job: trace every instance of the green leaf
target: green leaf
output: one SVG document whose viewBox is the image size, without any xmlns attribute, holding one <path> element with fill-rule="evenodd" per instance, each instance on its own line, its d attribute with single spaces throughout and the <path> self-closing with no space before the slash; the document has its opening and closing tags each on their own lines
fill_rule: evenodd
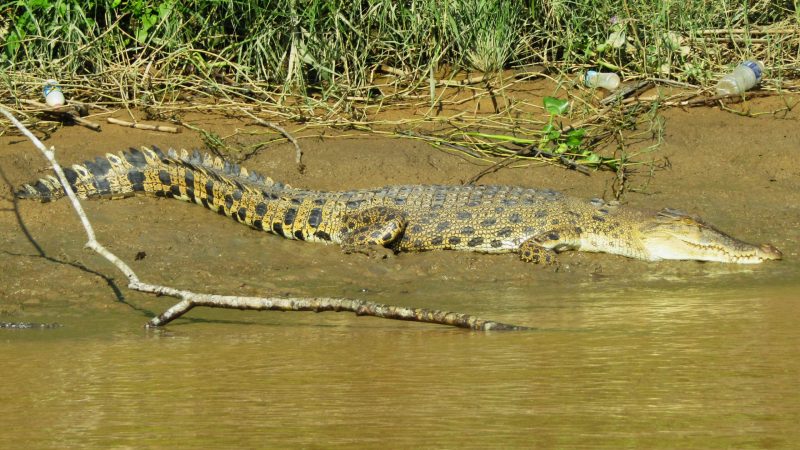
<svg viewBox="0 0 800 450">
<path fill-rule="evenodd" d="M 587 150 L 581 149 L 581 145 L 583 144 L 583 137 L 586 133 L 586 129 L 580 128 L 579 129 L 573 130 L 567 133 L 566 143 L 572 152 L 584 155 L 590 152 Z"/>
<path fill-rule="evenodd" d="M 173 6 L 172 2 L 167 2 L 160 4 L 158 8 L 158 17 L 159 19 L 163 19 L 167 16 L 168 16 L 171 11 L 173 7 Z"/>
<path fill-rule="evenodd" d="M 554 97 L 547 96 L 543 98 L 543 102 L 545 110 L 552 115 L 562 115 L 568 110 L 569 104 L 568 100 L 564 100 Z"/>
<path fill-rule="evenodd" d="M 138 29 L 136 30 L 135 35 L 137 41 L 141 42 L 145 42 L 148 38 L 150 29 L 157 23 L 158 17 L 154 14 L 146 14 L 141 17 L 141 22 Z"/>
<path fill-rule="evenodd" d="M 567 136 L 571 138 L 574 137 L 578 139 L 583 139 L 586 133 L 586 129 L 580 128 L 576 129 L 574 129 L 567 133 Z"/>
<path fill-rule="evenodd" d="M 5 46 L 5 52 L 8 58 L 11 59 L 16 55 L 16 53 L 20 46 L 20 37 L 17 31 L 12 31 L 6 39 Z"/>
<path fill-rule="evenodd" d="M 554 141 L 558 139 L 561 135 L 560 130 L 556 126 L 551 123 L 549 123 L 543 127 L 542 131 L 549 141 Z"/>
<path fill-rule="evenodd" d="M 582 141 L 579 139 L 572 137 L 567 137 L 565 144 L 573 151 L 577 151 L 581 146 Z"/>
<path fill-rule="evenodd" d="M 50 6 L 50 0 L 30 0 L 26 2 L 21 0 L 16 5 L 22 6 L 26 6 L 33 10 L 38 10 L 43 9 Z"/>
</svg>

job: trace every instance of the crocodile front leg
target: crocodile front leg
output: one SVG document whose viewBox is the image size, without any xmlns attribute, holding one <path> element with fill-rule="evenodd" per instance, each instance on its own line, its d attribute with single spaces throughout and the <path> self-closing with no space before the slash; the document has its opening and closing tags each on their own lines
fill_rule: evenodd
<svg viewBox="0 0 800 450">
<path fill-rule="evenodd" d="M 342 225 L 340 229 L 342 250 L 346 253 L 361 252 L 368 252 L 370 246 L 389 247 L 400 238 L 405 230 L 407 222 L 405 215 L 401 212 L 391 208 L 380 206 L 345 214 L 342 218 Z"/>
<path fill-rule="evenodd" d="M 518 253 L 522 261 L 538 264 L 553 265 L 558 264 L 556 255 L 564 251 L 577 249 L 580 241 L 580 236 L 574 230 L 562 230 L 554 229 L 534 236 L 521 243 L 518 249 Z"/>
<path fill-rule="evenodd" d="M 518 252 L 521 260 L 526 262 L 530 262 L 536 264 L 553 265 L 557 264 L 556 252 L 544 247 L 534 239 L 528 239 L 519 246 Z"/>
</svg>

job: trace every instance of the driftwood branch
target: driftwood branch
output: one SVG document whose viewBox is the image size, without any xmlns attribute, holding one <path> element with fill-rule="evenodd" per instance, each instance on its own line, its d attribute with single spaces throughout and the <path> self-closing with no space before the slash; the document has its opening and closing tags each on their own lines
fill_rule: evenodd
<svg viewBox="0 0 800 450">
<path fill-rule="evenodd" d="M 139 122 L 130 122 L 110 117 L 106 119 L 108 123 L 110 123 L 118 125 L 137 129 L 155 131 L 174 133 L 179 133 L 180 129 L 176 127 L 170 126 L 147 124 Z"/>
<path fill-rule="evenodd" d="M 197 294 L 193 294 L 191 299 L 185 299 L 148 322 L 148 327 L 157 327 L 176 319 L 196 306 L 202 306 L 246 310 L 275 311 L 352 312 L 359 316 L 370 316 L 388 319 L 440 324 L 482 331 L 494 330 L 513 331 L 526 330 L 530 328 L 491 321 L 460 313 L 387 305 L 355 299 L 339 298 L 276 298 L 242 297 Z"/>
<path fill-rule="evenodd" d="M 357 315 L 365 315 L 383 318 L 440 324 L 483 331 L 492 330 L 525 330 L 530 328 L 501 323 L 482 319 L 466 314 L 384 305 L 360 300 L 340 298 L 278 298 L 246 297 L 205 294 L 142 282 L 131 268 L 123 261 L 97 241 L 93 228 L 76 195 L 70 186 L 62 169 L 56 160 L 53 149 L 49 149 L 10 113 L 4 108 L 0 107 L 0 111 L 39 149 L 52 166 L 84 228 L 88 239 L 86 246 L 102 256 L 110 262 L 128 278 L 128 288 L 137 291 L 169 296 L 182 300 L 160 315 L 147 322 L 146 327 L 157 327 L 162 326 L 181 316 L 195 307 L 200 306 L 247 310 L 314 311 L 346 311 L 353 312 Z"/>
</svg>

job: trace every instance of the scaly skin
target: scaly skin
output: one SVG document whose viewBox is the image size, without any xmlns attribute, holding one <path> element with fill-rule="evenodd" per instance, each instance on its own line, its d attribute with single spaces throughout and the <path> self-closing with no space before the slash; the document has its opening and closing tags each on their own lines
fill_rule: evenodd
<svg viewBox="0 0 800 450">
<path fill-rule="evenodd" d="M 120 198 L 140 193 L 195 202 L 255 228 L 292 239 L 338 243 L 348 252 L 379 244 L 397 251 L 421 251 L 439 249 L 465 250 L 489 253 L 517 252 L 523 260 L 539 263 L 555 263 L 555 254 L 568 250 L 611 253 L 644 260 L 678 259 L 740 263 L 759 263 L 782 258 L 781 252 L 769 244 L 753 245 L 731 237 L 698 218 L 668 209 L 653 214 L 604 202 L 598 199 L 586 200 L 570 197 L 555 191 L 506 186 L 438 186 L 410 185 L 338 192 L 326 192 L 295 189 L 207 155 L 170 152 L 167 156 L 157 149 L 144 149 L 109 155 L 65 170 L 72 187 L 81 198 Z M 65 194 L 55 177 L 47 177 L 24 187 L 16 195 L 48 202 Z"/>
</svg>

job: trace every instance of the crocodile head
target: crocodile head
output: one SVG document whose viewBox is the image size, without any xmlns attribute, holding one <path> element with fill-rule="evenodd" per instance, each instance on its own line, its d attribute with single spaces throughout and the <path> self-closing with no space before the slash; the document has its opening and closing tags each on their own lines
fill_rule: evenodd
<svg viewBox="0 0 800 450">
<path fill-rule="evenodd" d="M 755 264 L 770 260 L 780 260 L 783 254 L 776 248 L 769 244 L 756 245 L 747 243 L 734 238 L 706 223 L 702 219 L 670 209 L 660 211 L 640 228 L 643 249 L 646 254 L 644 259 L 655 260 L 668 259 L 710 261 L 745 264 Z"/>
</svg>

